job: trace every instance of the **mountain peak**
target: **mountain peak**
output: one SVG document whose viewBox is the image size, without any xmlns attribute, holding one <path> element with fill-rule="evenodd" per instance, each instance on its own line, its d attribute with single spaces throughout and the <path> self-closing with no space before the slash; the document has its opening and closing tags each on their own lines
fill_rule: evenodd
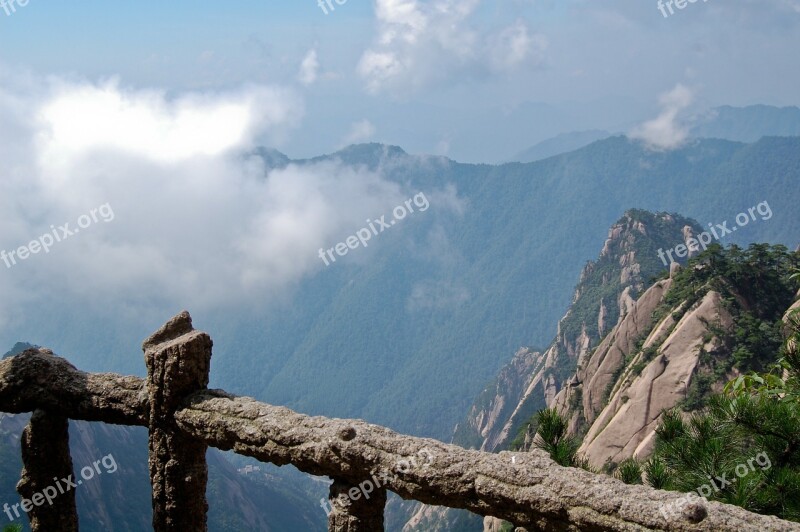
<svg viewBox="0 0 800 532">
<path fill-rule="evenodd" d="M 11 357 L 21 353 L 28 349 L 34 349 L 38 347 L 32 344 L 25 342 L 17 342 L 12 348 L 12 349 L 3 355 L 2 358 L 3 359 Z"/>
</svg>

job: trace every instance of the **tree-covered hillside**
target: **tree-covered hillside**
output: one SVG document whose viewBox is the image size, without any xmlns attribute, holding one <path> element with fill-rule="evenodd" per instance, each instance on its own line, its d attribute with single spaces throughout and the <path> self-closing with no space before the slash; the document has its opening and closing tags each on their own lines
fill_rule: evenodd
<svg viewBox="0 0 800 532">
<path fill-rule="evenodd" d="M 766 200 L 775 216 L 752 223 L 726 238 L 724 243 L 761 241 L 795 245 L 800 231 L 797 182 L 800 178 L 800 139 L 766 138 L 752 145 L 712 140 L 696 141 L 674 151 L 654 152 L 623 137 L 612 137 L 573 152 L 530 164 L 482 165 L 461 164 L 439 157 L 412 157 L 399 149 L 376 145 L 354 146 L 327 158 L 380 171 L 410 194 L 423 191 L 432 206 L 372 240 L 370 247 L 320 270 L 296 286 L 285 287 L 259 307 L 193 312 L 198 327 L 207 330 L 216 341 L 211 385 L 312 414 L 365 418 L 403 431 L 447 439 L 480 390 L 520 346 L 544 347 L 554 338 L 557 323 L 570 304 L 574 284 L 587 260 L 595 258 L 610 226 L 631 206 L 657 212 L 678 212 L 705 224 L 725 221 Z M 66 353 L 79 368 L 141 374 L 144 368 L 136 347 L 166 316 L 144 323 L 125 315 L 84 313 L 85 323 L 63 328 L 63 317 L 46 307 L 11 340 L 23 337 Z M 273 154 L 268 159 L 279 166 L 287 161 Z"/>
<path fill-rule="evenodd" d="M 620 136 L 596 143 L 580 151 L 528 165 L 480 166 L 458 164 L 442 159 L 419 159 L 371 146 L 356 147 L 339 155 L 344 161 L 385 168 L 398 182 L 408 182 L 411 190 L 434 190 L 447 184 L 454 185 L 465 205 L 459 217 L 438 210 L 433 198 L 430 210 L 378 243 L 367 261 L 330 268 L 301 288 L 291 313 L 266 320 L 267 342 L 262 350 L 272 356 L 254 355 L 237 371 L 263 375 L 260 386 L 249 385 L 245 391 L 307 411 L 338 415 L 357 415 L 410 432 L 446 437 L 485 382 L 521 345 L 544 346 L 554 336 L 556 322 L 567 308 L 573 285 L 585 261 L 595 256 L 608 228 L 632 205 L 655 211 L 680 212 L 706 223 L 720 223 L 766 199 L 774 212 L 770 220 L 754 222 L 730 236 L 730 242 L 770 241 L 792 244 L 800 232 L 792 183 L 800 177 L 800 139 L 766 139 L 752 146 L 720 141 L 703 141 L 670 153 L 653 153 Z M 426 294 L 425 305 L 412 304 L 414 293 Z M 253 332 L 240 339 L 252 346 Z"/>
</svg>

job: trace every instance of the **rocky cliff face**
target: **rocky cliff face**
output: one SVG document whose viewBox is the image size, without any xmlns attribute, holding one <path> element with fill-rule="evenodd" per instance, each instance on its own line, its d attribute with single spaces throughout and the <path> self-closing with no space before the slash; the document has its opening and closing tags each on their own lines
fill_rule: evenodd
<svg viewBox="0 0 800 532">
<path fill-rule="evenodd" d="M 708 337 L 707 323 L 714 323 L 730 331 L 732 317 L 722 306 L 722 299 L 719 293 L 711 291 L 675 324 L 672 316 L 667 316 L 654 329 L 639 352 L 631 350 L 635 355 L 628 365 L 623 367 L 621 360 L 615 368 L 622 368 L 622 376 L 615 382 L 608 382 L 614 387 L 608 405 L 600 412 L 587 434 L 581 449 L 596 468 L 608 462 L 617 463 L 631 456 L 646 457 L 651 453 L 655 429 L 663 411 L 672 408 L 687 397 L 689 388 L 701 361 L 701 353 L 714 351 L 722 348 L 722 341 L 716 336 Z M 594 412 L 600 405 L 583 402 Z M 646 364 L 643 369 L 636 369 L 640 364 Z M 718 385 L 729 379 L 727 375 Z M 656 357 L 648 361 L 649 356 Z"/>
<path fill-rule="evenodd" d="M 765 283 L 761 292 L 752 291 L 753 284 L 745 276 L 735 279 L 745 268 L 735 262 L 743 254 L 739 250 L 729 253 L 732 267 L 716 266 L 727 273 L 712 272 L 713 257 L 685 272 L 673 267 L 670 278 L 654 284 L 636 301 L 631 310 L 579 366 L 577 371 L 551 405 L 569 420 L 573 434 L 585 435 L 580 450 L 595 468 L 611 467 L 630 457 L 645 458 L 652 453 L 656 428 L 664 411 L 680 405 L 688 411 L 702 406 L 702 399 L 710 393 L 721 391 L 724 384 L 745 370 L 763 366 L 777 356 L 779 343 L 774 332 L 769 332 L 775 319 L 790 302 L 779 283 Z M 763 271 L 754 274 L 752 279 L 762 279 L 765 271 L 781 276 L 778 269 L 764 253 Z M 772 294 L 770 304 L 764 306 L 764 294 Z M 757 250 L 748 260 L 760 260 Z M 759 347 L 759 353 L 747 353 Z M 675 279 L 684 273 L 680 283 Z"/>
<path fill-rule="evenodd" d="M 559 323 L 556 338 L 544 354 L 525 348 L 520 350 L 492 384 L 487 387 L 471 408 L 468 419 L 457 427 L 454 437 L 456 443 L 490 451 L 501 449 L 508 445 L 523 424 L 537 411 L 553 404 L 561 391 L 575 376 L 576 369 L 588 363 L 588 355 L 609 330 L 625 320 L 635 310 L 635 302 L 652 278 L 666 267 L 658 257 L 658 249 L 669 249 L 698 233 L 701 229 L 694 221 L 671 214 L 655 214 L 632 209 L 610 229 L 597 261 L 587 263 L 581 273 L 571 307 Z M 630 323 L 647 321 L 638 313 Z"/>
<path fill-rule="evenodd" d="M 590 355 L 584 366 L 580 367 L 570 385 L 561 390 L 553 405 L 564 415 L 569 416 L 573 431 L 587 430 L 581 450 L 596 468 L 610 462 L 617 463 L 631 456 L 643 457 L 650 454 L 655 429 L 662 411 L 673 407 L 686 398 L 703 352 L 714 352 L 722 347 L 721 339 L 709 333 L 709 322 L 729 332 L 734 321 L 723 305 L 720 294 L 712 290 L 683 314 L 677 322 L 675 316 L 682 312 L 680 308 L 673 309 L 660 320 L 652 320 L 653 314 L 662 303 L 673 280 L 669 279 L 655 284 L 638 300 L 631 311 Z"/>
<path fill-rule="evenodd" d="M 511 362 L 503 368 L 494 382 L 487 386 L 473 405 L 466 422 L 466 428 L 457 426 L 454 439 L 459 440 L 469 438 L 476 433 L 480 437 L 470 440 L 471 445 L 481 450 L 493 450 L 507 438 L 507 420 L 515 416 L 519 405 L 518 398 L 523 396 L 533 383 L 533 379 L 538 375 L 545 359 L 544 354 L 522 347 L 515 355 Z"/>
<path fill-rule="evenodd" d="M 634 349 L 636 341 L 651 325 L 651 315 L 662 300 L 672 281 L 666 280 L 657 283 L 643 294 L 641 298 L 628 309 L 618 324 L 600 344 L 591 356 L 584 358 L 579 365 L 575 378 L 568 381 L 568 386 L 562 389 L 555 403 L 559 404 L 576 395 L 576 390 L 584 390 L 581 394 L 584 418 L 587 423 L 593 423 L 603 404 L 605 391 L 613 384 L 619 367 L 629 352 Z"/>
</svg>

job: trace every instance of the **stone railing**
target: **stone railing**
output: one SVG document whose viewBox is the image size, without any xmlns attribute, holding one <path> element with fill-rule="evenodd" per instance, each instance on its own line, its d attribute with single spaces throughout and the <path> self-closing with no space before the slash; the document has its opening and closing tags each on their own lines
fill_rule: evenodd
<svg viewBox="0 0 800 532">
<path fill-rule="evenodd" d="M 46 349 L 30 350 L 0 362 L 0 411 L 11 413 L 34 412 L 21 440 L 24 467 L 17 491 L 26 498 L 50 485 L 54 477 L 65 478 L 73 473 L 69 449 L 68 418 L 149 428 L 149 469 L 151 477 L 154 531 L 199 532 L 207 530 L 207 446 L 211 446 L 279 465 L 291 464 L 305 473 L 333 478 L 330 494 L 329 531 L 382 531 L 387 491 L 427 504 L 466 509 L 481 515 L 502 518 L 525 530 L 613 530 L 800 531 L 800 525 L 715 502 L 694 502 L 668 521 L 660 510 L 678 500 L 680 494 L 627 485 L 609 477 L 557 465 L 541 452 L 486 454 L 429 439 L 406 436 L 362 421 L 312 417 L 208 388 L 212 341 L 207 334 L 194 330 L 188 312 L 177 315 L 143 343 L 148 378 L 82 372 Z M 33 507 L 28 515 L 34 532 L 69 532 L 79 530 L 74 491 L 69 491 L 49 503 Z"/>
</svg>

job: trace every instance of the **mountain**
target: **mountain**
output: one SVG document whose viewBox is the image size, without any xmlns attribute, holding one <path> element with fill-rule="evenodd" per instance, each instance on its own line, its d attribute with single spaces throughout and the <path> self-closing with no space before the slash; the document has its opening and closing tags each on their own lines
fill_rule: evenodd
<svg viewBox="0 0 800 532">
<path fill-rule="evenodd" d="M 260 158 L 268 169 L 283 169 L 291 163 L 291 159 L 283 153 L 273 148 L 260 147 L 247 154 L 251 156 L 256 156 Z"/>
<path fill-rule="evenodd" d="M 755 105 L 743 107 L 721 106 L 710 109 L 691 118 L 690 137 L 695 138 L 714 138 L 740 142 L 753 143 L 766 136 L 780 136 L 785 137 L 800 136 L 800 108 L 794 106 L 788 107 L 779 107 L 764 105 Z M 536 161 L 577 150 L 597 141 L 613 136 L 608 130 L 594 130 L 567 132 L 542 141 L 510 158 L 509 160 L 523 163 Z"/>
<path fill-rule="evenodd" d="M 282 357 L 256 356 L 236 389 L 311 413 L 358 416 L 412 433 L 446 438 L 488 376 L 500 370 L 504 355 L 522 345 L 541 345 L 569 303 L 570 285 L 603 233 L 630 204 L 658 211 L 682 211 L 706 221 L 722 222 L 766 199 L 773 215 L 769 220 L 759 220 L 725 239 L 729 242 L 769 241 L 790 243 L 800 235 L 795 182 L 800 176 L 800 139 L 768 138 L 751 145 L 701 140 L 674 152 L 654 153 L 623 137 L 614 137 L 574 152 L 535 163 L 495 166 L 459 164 L 445 159 L 412 157 L 398 148 L 370 145 L 353 147 L 333 156 L 347 163 L 382 170 L 394 180 L 407 183 L 410 190 L 429 190 L 433 208 L 385 238 L 367 263 L 344 263 L 311 280 L 298 290 L 291 313 L 267 321 L 262 338 L 269 338 L 270 350 Z M 464 206 L 462 215 L 436 208 L 435 199 L 448 184 L 454 186 Z"/>
<path fill-rule="evenodd" d="M 521 444 L 512 441 L 537 411 L 550 406 L 579 363 L 600 340 L 633 312 L 637 298 L 665 267 L 658 259 L 658 249 L 668 249 L 697 235 L 702 229 L 697 222 L 674 214 L 661 213 L 657 214 L 635 209 L 629 211 L 611 227 L 597 259 L 585 265 L 573 293 L 573 302 L 564 317 L 559 321 L 557 334 L 547 350 L 540 352 L 527 348 L 520 349 L 509 363 L 501 369 L 498 377 L 479 394 L 466 417 L 455 429 L 452 441 L 457 444 L 486 451 L 497 451 Z M 442 509 L 417 505 L 408 521 L 423 523 L 421 527 L 411 526 L 410 530 L 468 531 L 480 526 L 481 520 L 469 512 Z M 488 530 L 497 524 L 490 520 L 486 524 Z"/>
<path fill-rule="evenodd" d="M 631 209 L 609 229 L 597 259 L 585 264 L 573 292 L 572 304 L 559 322 L 556 337 L 545 351 L 540 352 L 528 347 L 518 350 L 510 362 L 500 370 L 498 377 L 479 394 L 466 417 L 455 429 L 452 442 L 463 446 L 492 452 L 509 448 L 517 442 L 511 442 L 536 411 L 550 406 L 566 381 L 572 376 L 579 362 L 609 331 L 630 314 L 637 298 L 665 267 L 658 259 L 658 250 L 671 248 L 703 231 L 696 221 L 673 214 L 663 213 L 655 214 L 641 210 Z M 434 508 L 418 505 L 409 522 L 425 524 L 412 530 L 473 530 L 480 525 L 480 518 L 467 512 Z"/>
<path fill-rule="evenodd" d="M 697 117 L 695 123 L 691 129 L 691 137 L 716 138 L 742 142 L 755 142 L 766 136 L 800 136 L 800 108 L 794 106 L 781 108 L 767 105 L 755 105 L 740 108 L 728 106 L 717 107 Z"/>
<path fill-rule="evenodd" d="M 602 130 L 589 130 L 574 132 L 564 133 L 538 143 L 514 156 L 509 160 L 523 163 L 532 162 L 573 151 L 588 145 L 596 141 L 611 137 L 612 133 Z"/>
<path fill-rule="evenodd" d="M 572 152 L 529 164 L 481 165 L 462 164 L 440 157 L 413 156 L 394 146 L 358 145 L 319 159 L 293 161 L 297 166 L 332 160 L 377 171 L 412 195 L 424 191 L 432 206 L 379 236 L 359 257 L 348 256 L 272 297 L 262 308 L 223 308 L 198 314 L 197 321 L 216 341 L 211 377 L 214 386 L 314 415 L 363 418 L 411 434 L 448 439 L 485 385 L 522 345 L 543 352 L 556 333 L 556 325 L 569 307 L 575 280 L 621 214 L 634 205 L 653 212 L 676 212 L 709 223 L 734 223 L 736 215 L 765 202 L 763 213 L 721 241 L 746 245 L 754 241 L 795 244 L 800 228 L 797 206 L 800 202 L 800 139 L 769 137 L 752 144 L 698 139 L 675 151 L 655 152 L 624 137 L 611 137 Z M 67 353 L 75 365 L 83 370 L 142 374 L 141 355 L 130 355 L 158 322 L 149 324 L 126 315 L 82 313 L 77 317 L 60 312 L 58 304 L 47 307 L 20 327 L 19 335 Z"/>
</svg>

